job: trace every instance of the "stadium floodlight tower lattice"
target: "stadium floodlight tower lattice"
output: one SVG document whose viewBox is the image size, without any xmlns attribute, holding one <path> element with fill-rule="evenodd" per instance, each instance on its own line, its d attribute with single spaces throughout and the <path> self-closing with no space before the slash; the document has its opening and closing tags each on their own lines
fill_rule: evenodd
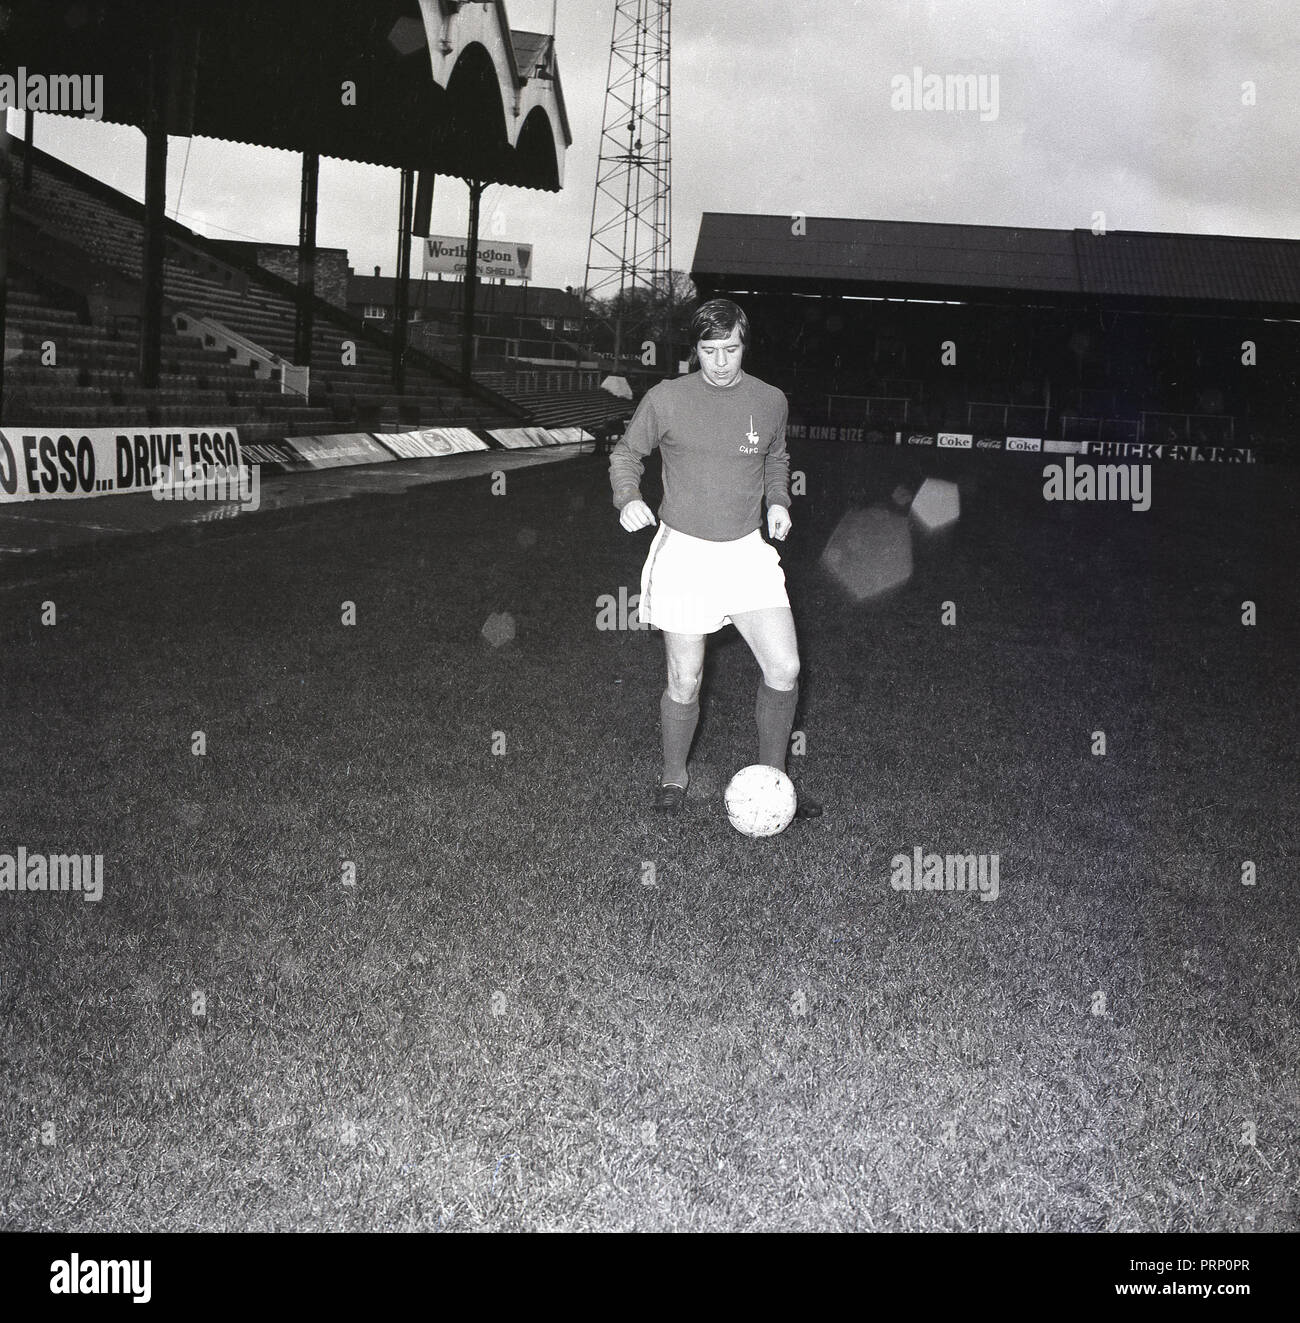
<svg viewBox="0 0 1300 1323">
<path fill-rule="evenodd" d="M 624 343 L 640 353 L 642 340 L 655 321 L 671 328 L 671 282 L 670 0 L 616 0 L 584 289 L 583 343 L 589 343 L 594 320 L 599 314 L 593 301 L 610 302 L 615 368 L 620 368 Z M 671 359 L 671 329 L 666 354 Z"/>
</svg>

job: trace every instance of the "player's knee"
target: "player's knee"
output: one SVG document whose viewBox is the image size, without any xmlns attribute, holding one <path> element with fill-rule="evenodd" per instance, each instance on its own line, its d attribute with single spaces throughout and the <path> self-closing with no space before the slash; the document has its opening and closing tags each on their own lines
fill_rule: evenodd
<svg viewBox="0 0 1300 1323">
<path fill-rule="evenodd" d="M 770 664 L 764 675 L 765 682 L 771 689 L 788 690 L 794 687 L 800 674 L 800 663 L 797 654 L 786 658 L 782 658 Z"/>
<path fill-rule="evenodd" d="M 669 671 L 667 687 L 670 698 L 675 702 L 682 704 L 692 704 L 699 696 L 703 671 Z"/>
</svg>

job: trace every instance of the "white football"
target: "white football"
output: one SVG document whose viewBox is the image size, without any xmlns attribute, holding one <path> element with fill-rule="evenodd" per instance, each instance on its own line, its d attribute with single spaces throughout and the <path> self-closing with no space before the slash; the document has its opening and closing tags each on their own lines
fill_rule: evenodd
<svg viewBox="0 0 1300 1323">
<path fill-rule="evenodd" d="M 724 802 L 730 823 L 742 834 L 758 838 L 779 834 L 787 828 L 795 815 L 797 800 L 794 784 L 784 772 L 765 764 L 754 764 L 741 769 L 731 780 L 724 793 Z"/>
</svg>

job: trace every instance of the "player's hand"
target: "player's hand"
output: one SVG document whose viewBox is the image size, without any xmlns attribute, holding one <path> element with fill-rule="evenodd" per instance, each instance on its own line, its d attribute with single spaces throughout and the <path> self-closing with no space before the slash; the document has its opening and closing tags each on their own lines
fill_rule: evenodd
<svg viewBox="0 0 1300 1323">
<path fill-rule="evenodd" d="M 627 502 L 620 511 L 620 524 L 627 532 L 636 531 L 654 525 L 657 521 L 655 516 L 646 503 L 642 500 L 638 499 Z"/>
<path fill-rule="evenodd" d="M 768 507 L 767 516 L 768 530 L 771 538 L 775 540 L 784 540 L 793 526 L 787 509 L 779 504 Z"/>
</svg>

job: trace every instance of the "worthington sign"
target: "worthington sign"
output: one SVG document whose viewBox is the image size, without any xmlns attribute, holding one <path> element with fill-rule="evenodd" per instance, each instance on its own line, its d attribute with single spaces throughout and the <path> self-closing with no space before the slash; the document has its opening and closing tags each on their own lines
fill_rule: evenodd
<svg viewBox="0 0 1300 1323">
<path fill-rule="evenodd" d="M 478 248 L 478 276 L 487 279 L 513 279 L 530 280 L 533 245 L 489 240 L 480 242 Z M 463 276 L 466 272 L 467 240 L 443 236 L 431 236 L 425 240 L 424 259 L 424 271 Z"/>
</svg>

